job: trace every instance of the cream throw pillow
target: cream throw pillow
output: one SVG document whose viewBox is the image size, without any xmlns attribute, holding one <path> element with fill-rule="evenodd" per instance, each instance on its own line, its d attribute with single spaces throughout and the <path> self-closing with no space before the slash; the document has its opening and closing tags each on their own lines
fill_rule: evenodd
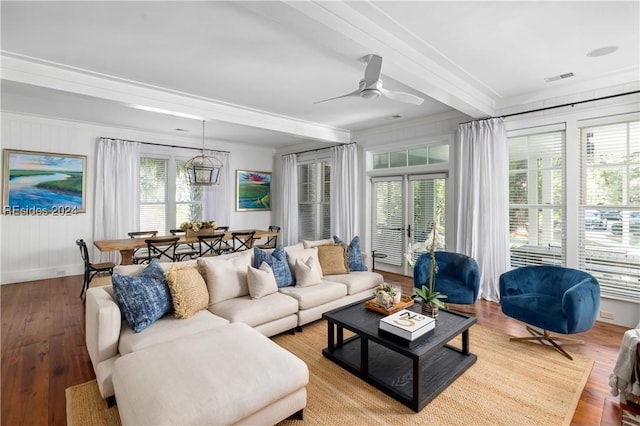
<svg viewBox="0 0 640 426">
<path fill-rule="evenodd" d="M 309 257 L 305 262 L 300 257 L 296 261 L 295 267 L 296 281 L 296 287 L 305 287 L 320 284 L 322 279 L 322 272 L 317 261 L 313 257 Z"/>
<path fill-rule="evenodd" d="M 289 267 L 295 282 L 296 277 L 295 265 L 297 260 L 302 259 L 304 263 L 310 256 L 314 258 L 321 275 L 322 277 L 322 270 L 318 261 L 318 251 L 317 247 L 306 249 L 302 249 L 294 247 L 285 247 L 285 251 L 287 255 L 287 260 Z"/>
<path fill-rule="evenodd" d="M 177 318 L 189 318 L 199 311 L 207 308 L 209 301 L 209 295 L 206 284 L 198 269 L 196 263 L 191 265 L 181 266 L 174 265 L 167 271 L 166 276 L 173 302 L 174 311 Z"/>
<path fill-rule="evenodd" d="M 343 242 L 342 244 L 322 245 L 317 247 L 319 261 L 323 275 L 347 274 L 349 273 L 346 246 Z"/>
<path fill-rule="evenodd" d="M 248 265 L 247 272 L 247 277 L 249 292 L 252 299 L 257 299 L 269 295 L 278 291 L 277 283 L 272 269 L 267 263 L 263 261 L 258 269 Z"/>
<path fill-rule="evenodd" d="M 252 250 L 246 250 L 240 255 L 226 255 L 214 257 L 199 258 L 197 262 L 203 275 L 205 278 L 209 293 L 209 305 L 238 297 L 249 295 L 247 279 L 247 268 L 251 263 L 251 258 Z"/>
</svg>

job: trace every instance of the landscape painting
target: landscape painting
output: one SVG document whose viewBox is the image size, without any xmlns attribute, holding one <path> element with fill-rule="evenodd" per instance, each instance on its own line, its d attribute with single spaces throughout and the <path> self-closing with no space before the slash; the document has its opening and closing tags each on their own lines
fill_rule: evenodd
<svg viewBox="0 0 640 426">
<path fill-rule="evenodd" d="M 271 210 L 271 173 L 267 172 L 261 172 L 237 170 L 236 189 L 236 211 L 266 211 Z"/>
<path fill-rule="evenodd" d="M 86 184 L 86 156 L 5 149 L 3 162 L 4 168 L 3 183 L 3 213 L 15 215 L 67 215 L 85 212 Z"/>
</svg>

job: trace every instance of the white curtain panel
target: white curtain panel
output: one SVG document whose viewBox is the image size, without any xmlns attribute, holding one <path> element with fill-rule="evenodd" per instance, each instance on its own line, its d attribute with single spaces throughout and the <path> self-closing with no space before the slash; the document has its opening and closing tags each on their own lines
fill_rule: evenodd
<svg viewBox="0 0 640 426">
<path fill-rule="evenodd" d="M 280 219 L 281 229 L 280 233 L 282 240 L 282 244 L 286 246 L 298 243 L 298 179 L 297 158 L 296 154 L 282 155 L 282 160 L 280 186 Z"/>
<path fill-rule="evenodd" d="M 358 202 L 359 198 L 358 189 L 357 146 L 353 144 L 331 147 L 331 170 L 330 193 L 331 230 L 332 234 L 337 236 L 348 243 L 352 238 L 358 234 L 359 228 L 359 219 Z"/>
<path fill-rule="evenodd" d="M 99 140 L 96 167 L 96 183 L 94 203 L 94 224 L 93 239 L 98 240 L 127 238 L 127 233 L 138 229 L 139 225 L 140 143 L 102 138 Z M 93 258 L 95 263 L 110 261 L 120 263 L 120 254 L 116 252 L 103 253 L 95 249 Z"/>
<path fill-rule="evenodd" d="M 479 297 L 492 301 L 499 301 L 499 276 L 509 269 L 509 257 L 508 184 L 509 180 L 508 159 L 508 145 L 503 120 L 498 118 L 472 122 L 459 125 L 457 138 L 455 168 L 456 195 L 456 250 L 476 259 L 480 268 L 481 278 Z"/>
<path fill-rule="evenodd" d="M 232 197 L 235 189 L 235 182 L 233 179 L 229 164 L 229 153 L 225 152 L 209 151 L 205 151 L 205 154 L 220 161 L 223 165 L 220 176 L 219 185 L 204 186 L 204 203 L 203 220 L 215 220 L 219 226 L 229 226 L 233 207 Z"/>
</svg>

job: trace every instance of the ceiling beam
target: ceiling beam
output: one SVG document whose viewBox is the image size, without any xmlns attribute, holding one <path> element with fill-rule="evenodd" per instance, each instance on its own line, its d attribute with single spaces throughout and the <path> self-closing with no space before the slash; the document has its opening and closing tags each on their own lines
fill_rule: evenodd
<svg viewBox="0 0 640 426">
<path fill-rule="evenodd" d="M 2 79 L 112 101 L 135 108 L 201 120 L 211 121 L 216 120 L 279 132 L 303 138 L 329 143 L 350 143 L 350 131 L 254 109 L 157 87 L 76 68 L 34 59 L 2 51 L 0 74 Z"/>
<path fill-rule="evenodd" d="M 483 118 L 495 114 L 496 100 L 484 90 L 470 77 L 464 79 L 464 71 L 458 68 L 422 40 L 417 38 L 406 29 L 398 24 L 371 3 L 359 2 L 352 4 L 348 2 L 312 2 L 286 1 L 290 7 L 323 25 L 329 30 L 336 32 L 368 49 L 368 53 L 377 53 L 384 58 L 383 73 L 395 80 L 415 89 L 436 100 L 474 118 Z"/>
</svg>

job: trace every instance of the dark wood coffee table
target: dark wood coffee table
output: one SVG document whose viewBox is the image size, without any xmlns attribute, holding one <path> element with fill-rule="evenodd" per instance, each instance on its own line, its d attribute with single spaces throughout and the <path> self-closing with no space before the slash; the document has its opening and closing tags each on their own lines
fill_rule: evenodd
<svg viewBox="0 0 640 426">
<path fill-rule="evenodd" d="M 364 300 L 324 313 L 323 317 L 328 322 L 328 347 L 323 350 L 323 355 L 373 386 L 417 412 L 423 408 L 476 361 L 477 356 L 469 352 L 469 328 L 477 322 L 475 318 L 456 312 L 440 309 L 434 335 L 427 338 L 415 347 L 409 348 L 379 335 L 378 331 L 379 321 L 384 315 L 364 308 Z M 462 333 L 461 349 L 447 344 L 454 338 Z M 344 339 L 344 329 L 352 331 L 355 336 Z M 416 303 L 410 310 L 420 313 L 420 304 Z"/>
</svg>

